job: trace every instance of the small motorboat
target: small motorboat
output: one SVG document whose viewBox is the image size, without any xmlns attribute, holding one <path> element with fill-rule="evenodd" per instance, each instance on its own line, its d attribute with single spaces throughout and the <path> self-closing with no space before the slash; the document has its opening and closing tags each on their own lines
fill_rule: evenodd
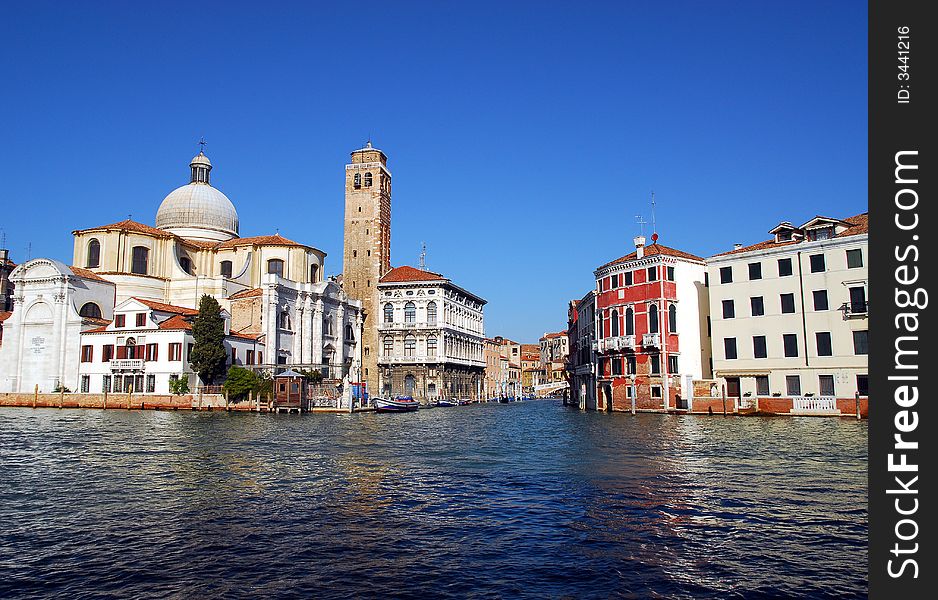
<svg viewBox="0 0 938 600">
<path fill-rule="evenodd" d="M 418 410 L 420 407 L 420 403 L 409 396 L 398 396 L 392 399 L 377 397 L 374 400 L 377 412 L 409 412 Z"/>
<path fill-rule="evenodd" d="M 451 399 L 441 399 L 437 401 L 437 406 L 442 407 L 453 407 L 458 405 L 458 401 Z"/>
<path fill-rule="evenodd" d="M 472 402 L 471 400 L 467 398 L 463 398 L 458 401 L 458 404 L 461 406 L 467 405 L 471 403 Z"/>
</svg>

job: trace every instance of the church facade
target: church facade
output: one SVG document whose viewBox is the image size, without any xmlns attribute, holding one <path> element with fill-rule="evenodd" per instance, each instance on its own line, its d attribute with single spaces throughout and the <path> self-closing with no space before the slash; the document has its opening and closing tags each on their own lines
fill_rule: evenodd
<svg viewBox="0 0 938 600">
<path fill-rule="evenodd" d="M 0 351 L 0 391 L 51 391 L 60 385 L 76 391 L 82 387 L 78 372 L 83 332 L 111 325 L 115 307 L 132 299 L 159 302 L 174 309 L 196 309 L 202 294 L 215 297 L 229 317 L 230 332 L 263 347 L 264 360 L 248 366 L 257 369 L 274 369 L 283 364 L 319 370 L 328 378 L 359 380 L 361 369 L 361 340 L 364 317 L 361 300 L 350 297 L 336 280 L 323 278 L 325 252 L 276 234 L 239 238 L 240 223 L 233 203 L 211 184 L 211 161 L 201 152 L 190 161 L 190 182 L 167 194 L 157 212 L 154 226 L 128 220 L 74 231 L 73 267 L 48 259 L 37 259 L 18 266 L 9 276 L 14 285 L 13 310 L 4 323 L 4 339 Z M 197 382 L 184 359 L 176 376 L 189 378 L 192 390 Z M 145 360 L 140 372 L 120 373 L 147 381 Z"/>
</svg>

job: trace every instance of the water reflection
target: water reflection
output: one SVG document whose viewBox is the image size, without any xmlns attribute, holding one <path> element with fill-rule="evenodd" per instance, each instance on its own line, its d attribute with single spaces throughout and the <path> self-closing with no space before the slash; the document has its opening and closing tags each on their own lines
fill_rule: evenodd
<svg viewBox="0 0 938 600">
<path fill-rule="evenodd" d="M 0 596 L 72 597 L 87 594 L 214 596 L 237 595 L 523 597 L 862 597 L 866 591 L 866 423 L 828 419 L 775 419 L 610 415 L 569 411 L 551 401 L 438 409 L 409 415 L 280 415 L 9 409 L 0 414 Z"/>
</svg>

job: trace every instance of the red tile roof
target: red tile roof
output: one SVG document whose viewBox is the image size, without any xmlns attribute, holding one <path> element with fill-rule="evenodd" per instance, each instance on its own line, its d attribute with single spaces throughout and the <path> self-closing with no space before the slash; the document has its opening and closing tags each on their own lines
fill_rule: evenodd
<svg viewBox="0 0 938 600">
<path fill-rule="evenodd" d="M 805 240 L 793 240 L 778 242 L 772 239 L 714 255 L 714 257 L 719 256 L 724 256 L 766 249 L 782 247 L 803 242 Z M 843 220 L 851 226 L 848 229 L 835 236 L 839 238 L 868 233 L 869 218 L 867 213 L 862 213 Z"/>
<path fill-rule="evenodd" d="M 255 341 L 264 335 L 259 333 L 257 334 L 239 333 L 231 332 L 228 337 L 232 337 L 252 340 Z"/>
<path fill-rule="evenodd" d="M 182 315 L 177 314 L 159 323 L 158 327 L 162 330 L 192 330 L 192 324 Z"/>
<path fill-rule="evenodd" d="M 264 291 L 260 288 L 250 288 L 237 292 L 228 297 L 231 300 L 252 297 L 262 296 Z"/>
<path fill-rule="evenodd" d="M 278 234 L 273 235 L 257 236 L 241 238 L 236 238 L 219 243 L 215 248 L 230 248 L 242 246 L 285 246 L 308 247 L 304 245 L 288 239 Z"/>
<path fill-rule="evenodd" d="M 698 256 L 679 250 L 655 243 L 644 247 L 644 257 L 658 255 L 662 255 L 702 262 L 705 260 Z M 637 252 L 634 251 L 629 254 L 602 265 L 597 269 L 601 269 L 613 265 L 631 261 L 637 259 Z"/>
<path fill-rule="evenodd" d="M 446 280 L 442 275 L 408 266 L 402 266 L 390 270 L 379 280 L 382 283 L 420 281 Z"/>
<path fill-rule="evenodd" d="M 164 303 L 137 297 L 132 298 L 154 310 L 172 313 L 179 315 L 193 316 L 198 314 L 198 310 Z"/>
<path fill-rule="evenodd" d="M 113 284 L 113 283 L 101 277 L 97 274 L 87 269 L 73 266 L 69 266 L 69 269 L 76 275 L 82 278 L 94 280 Z"/>
<path fill-rule="evenodd" d="M 102 326 L 98 327 L 92 329 L 84 330 L 80 333 L 102 333 L 107 331 L 107 325 Z"/>
<path fill-rule="evenodd" d="M 73 234 L 77 234 L 94 231 L 111 230 L 129 231 L 147 234 L 167 238 L 177 237 L 170 232 L 137 222 L 130 219 L 127 219 L 122 221 L 106 225 L 73 231 Z"/>
<path fill-rule="evenodd" d="M 544 335 L 542 339 L 550 339 L 555 338 L 564 337 L 568 336 L 566 331 L 562 331 L 560 332 L 548 333 Z"/>
<path fill-rule="evenodd" d="M 82 317 L 82 322 L 85 323 L 102 325 L 106 325 L 111 323 L 111 321 L 107 319 L 94 317 Z"/>
</svg>

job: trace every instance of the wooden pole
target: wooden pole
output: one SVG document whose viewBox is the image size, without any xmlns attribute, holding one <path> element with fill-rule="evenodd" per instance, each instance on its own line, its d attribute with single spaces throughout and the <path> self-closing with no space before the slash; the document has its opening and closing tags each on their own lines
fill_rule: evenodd
<svg viewBox="0 0 938 600">
<path fill-rule="evenodd" d="M 38 396 L 39 386 L 37 383 L 34 388 L 34 393 L 33 408 L 36 408 L 38 400 Z"/>
<path fill-rule="evenodd" d="M 107 405 L 108 391 L 107 386 L 105 386 L 103 391 L 104 395 L 103 400 L 103 409 L 107 409 Z"/>
<path fill-rule="evenodd" d="M 858 390 L 855 394 L 855 408 L 856 418 L 857 420 L 861 419 L 860 406 L 859 392 Z"/>
<path fill-rule="evenodd" d="M 64 398 L 64 386 L 60 386 L 60 392 L 59 403 L 58 408 L 63 408 Z"/>
<path fill-rule="evenodd" d="M 133 382 L 132 381 L 128 387 L 127 405 L 127 409 L 131 409 L 132 407 Z"/>
<path fill-rule="evenodd" d="M 723 416 L 726 416 L 726 387 L 724 384 L 722 387 L 722 396 L 723 412 Z"/>
</svg>

